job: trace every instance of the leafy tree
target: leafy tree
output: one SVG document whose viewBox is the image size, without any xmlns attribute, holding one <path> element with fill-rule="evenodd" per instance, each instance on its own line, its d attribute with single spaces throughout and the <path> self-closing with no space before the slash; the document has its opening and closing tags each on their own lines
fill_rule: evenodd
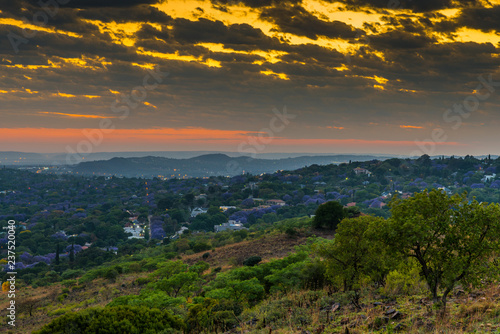
<svg viewBox="0 0 500 334">
<path fill-rule="evenodd" d="M 75 255 L 74 250 L 74 244 L 72 244 L 70 249 L 69 256 L 69 260 L 71 268 L 73 266 L 74 266 Z"/>
<path fill-rule="evenodd" d="M 392 217 L 387 221 L 383 237 L 394 252 L 398 252 L 407 257 L 413 257 L 418 261 L 432 297 L 436 303 L 439 299 L 439 290 L 443 290 L 440 300 L 443 305 L 443 315 L 446 310 L 447 297 L 458 281 L 462 282 L 464 286 L 477 286 L 487 273 L 487 260 L 493 253 L 499 249 L 500 229 L 500 207 L 496 204 L 479 203 L 475 200 L 469 202 L 464 194 L 450 197 L 442 191 L 437 190 L 427 191 L 415 194 L 412 198 L 404 200 L 397 199 L 391 202 Z"/>
<path fill-rule="evenodd" d="M 194 272 L 182 272 L 172 276 L 169 278 L 165 278 L 161 280 L 156 283 L 156 288 L 166 292 L 171 297 L 175 298 L 180 295 L 193 291 L 196 287 L 194 285 L 198 280 L 198 273 Z"/>
<path fill-rule="evenodd" d="M 60 245 L 61 244 L 57 243 L 56 247 L 55 264 L 58 265 L 60 264 Z"/>
<path fill-rule="evenodd" d="M 175 200 L 173 196 L 168 196 L 170 197 L 165 197 L 158 200 L 157 205 L 158 210 L 164 211 L 169 209 L 173 208 L 173 207 Z"/>
<path fill-rule="evenodd" d="M 313 226 L 316 228 L 327 228 L 333 230 L 335 230 L 340 221 L 345 217 L 345 212 L 343 206 L 338 202 L 334 201 L 330 201 L 321 205 L 317 208 L 313 222 Z"/>
<path fill-rule="evenodd" d="M 237 316 L 241 315 L 242 309 L 237 302 L 229 300 L 221 300 L 209 298 L 204 298 L 202 303 L 196 304 L 190 307 L 186 321 L 189 332 L 218 332 L 218 330 L 225 332 L 233 328 L 239 323 Z"/>
<path fill-rule="evenodd" d="M 251 256 L 243 261 L 243 265 L 252 267 L 256 265 L 263 260 L 262 259 L 260 256 Z"/>
<path fill-rule="evenodd" d="M 361 279 L 379 279 L 383 272 L 384 265 L 383 244 L 373 237 L 373 232 L 383 223 L 383 219 L 370 216 L 362 216 L 362 217 L 350 219 L 344 219 L 338 226 L 334 240 L 321 243 L 316 246 L 318 252 L 326 261 L 326 274 L 332 281 L 336 285 L 342 287 L 344 291 L 356 291 L 355 300 L 357 304 L 358 293 L 360 286 Z"/>
<path fill-rule="evenodd" d="M 264 297 L 265 293 L 265 289 L 260 283 L 258 279 L 254 277 L 248 280 L 241 281 L 237 280 L 226 280 L 224 288 L 216 289 L 208 291 L 206 294 L 207 298 L 233 300 L 244 305 L 254 304 L 259 301 Z"/>
<path fill-rule="evenodd" d="M 140 291 L 140 295 L 127 295 L 118 297 L 114 299 L 106 306 L 110 307 L 127 305 L 132 306 L 146 306 L 152 308 L 157 308 L 161 310 L 174 307 L 182 304 L 186 302 L 185 298 L 173 298 L 168 295 L 163 291 L 155 291 L 148 289 L 144 289 Z"/>
</svg>

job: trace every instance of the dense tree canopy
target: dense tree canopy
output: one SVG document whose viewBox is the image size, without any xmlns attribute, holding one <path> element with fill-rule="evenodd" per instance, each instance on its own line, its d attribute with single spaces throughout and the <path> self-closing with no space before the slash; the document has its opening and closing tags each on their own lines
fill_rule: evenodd
<svg viewBox="0 0 500 334">
<path fill-rule="evenodd" d="M 327 228 L 333 230 L 335 230 L 340 222 L 346 215 L 346 213 L 343 207 L 339 202 L 335 201 L 329 201 L 319 206 L 316 211 L 315 216 L 313 222 L 313 226 L 317 228 Z"/>
<path fill-rule="evenodd" d="M 487 271 L 486 261 L 493 253 L 499 249 L 500 233 L 500 207 L 496 204 L 480 203 L 474 200 L 469 202 L 464 195 L 449 196 L 442 191 L 433 190 L 415 194 L 412 198 L 404 200 L 396 199 L 392 204 L 392 217 L 386 221 L 385 228 L 381 236 L 394 251 L 406 256 L 415 258 L 420 266 L 434 300 L 438 300 L 440 288 L 443 290 L 441 300 L 445 306 L 447 297 L 458 281 L 467 284 L 478 285 Z"/>
</svg>

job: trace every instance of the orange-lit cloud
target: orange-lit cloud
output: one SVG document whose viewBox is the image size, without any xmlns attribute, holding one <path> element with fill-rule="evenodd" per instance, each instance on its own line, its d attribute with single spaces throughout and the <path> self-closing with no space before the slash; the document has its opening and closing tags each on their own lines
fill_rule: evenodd
<svg viewBox="0 0 500 334">
<path fill-rule="evenodd" d="M 398 127 L 405 129 L 422 129 L 425 127 L 419 126 L 405 125 L 401 125 Z"/>
<path fill-rule="evenodd" d="M 158 108 L 154 105 L 146 101 L 142 103 L 144 104 L 144 105 L 152 107 L 156 109 Z"/>
<path fill-rule="evenodd" d="M 69 117 L 76 118 L 94 118 L 98 119 L 109 118 L 116 118 L 112 116 L 106 116 L 92 115 L 74 114 L 55 112 L 37 112 L 40 114 L 50 115 L 59 116 Z"/>
<path fill-rule="evenodd" d="M 346 128 L 344 127 L 330 126 L 325 127 L 329 129 L 333 129 L 342 130 Z"/>
</svg>

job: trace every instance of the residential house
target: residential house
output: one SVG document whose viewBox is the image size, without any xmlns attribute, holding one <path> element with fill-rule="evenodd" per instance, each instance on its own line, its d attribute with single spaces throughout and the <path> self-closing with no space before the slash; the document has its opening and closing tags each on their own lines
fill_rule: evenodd
<svg viewBox="0 0 500 334">
<path fill-rule="evenodd" d="M 234 220 L 230 220 L 226 223 L 222 223 L 224 224 L 214 226 L 214 228 L 215 232 L 219 232 L 223 231 L 230 230 L 236 231 L 246 229 L 242 224 Z"/>
<path fill-rule="evenodd" d="M 179 231 L 178 231 L 170 238 L 173 240 L 180 238 L 180 237 L 184 232 L 184 231 L 188 230 L 188 227 L 182 226 Z"/>
<path fill-rule="evenodd" d="M 191 218 L 193 218 L 200 214 L 207 213 L 207 211 L 209 210 L 205 209 L 199 207 L 194 208 L 191 212 Z"/>
<path fill-rule="evenodd" d="M 368 170 L 364 168 L 358 167 L 353 170 L 356 175 L 364 175 L 371 176 L 372 173 Z"/>
<path fill-rule="evenodd" d="M 272 206 L 273 205 L 277 205 L 282 206 L 286 205 L 286 202 L 282 200 L 278 199 L 269 199 L 271 200 L 267 200 L 266 203 L 267 204 Z"/>
<path fill-rule="evenodd" d="M 486 175 L 480 180 L 483 182 L 487 182 L 495 179 L 496 175 L 494 172 L 492 175 Z"/>
</svg>

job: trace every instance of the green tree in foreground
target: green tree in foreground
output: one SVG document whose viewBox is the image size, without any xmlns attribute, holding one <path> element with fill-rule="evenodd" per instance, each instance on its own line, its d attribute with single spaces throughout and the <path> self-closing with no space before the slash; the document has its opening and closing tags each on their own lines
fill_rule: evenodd
<svg viewBox="0 0 500 334">
<path fill-rule="evenodd" d="M 342 219 L 346 218 L 346 213 L 343 207 L 339 202 L 334 201 L 330 201 L 321 205 L 317 208 L 313 222 L 313 227 L 318 228 L 325 228 L 335 230 Z"/>
<path fill-rule="evenodd" d="M 384 244 L 375 238 L 373 232 L 377 229 L 384 223 L 383 219 L 370 216 L 362 216 L 362 217 L 351 219 L 344 219 L 338 226 L 334 240 L 321 243 L 316 246 L 317 253 L 326 260 L 326 274 L 335 286 L 337 286 L 347 292 L 352 291 L 355 293 L 354 300 L 356 306 L 359 298 L 358 292 L 361 287 L 361 281 L 366 280 L 381 280 L 384 272 Z"/>
<path fill-rule="evenodd" d="M 496 204 L 486 204 L 475 201 L 470 202 L 466 199 L 466 195 L 449 197 L 445 192 L 435 190 L 415 194 L 412 198 L 404 200 L 396 199 L 391 204 L 392 218 L 386 221 L 385 228 L 381 236 L 394 252 L 398 252 L 406 257 L 413 257 L 418 261 L 434 302 L 441 301 L 443 306 L 442 312 L 445 313 L 447 297 L 458 282 L 462 282 L 464 286 L 478 286 L 487 274 L 487 261 L 493 253 L 499 249 L 500 227 L 500 207 Z M 442 295 L 438 296 L 441 289 Z"/>
<path fill-rule="evenodd" d="M 183 322 L 177 317 L 172 315 L 167 311 L 162 311 L 145 307 L 119 306 L 117 307 L 94 308 L 74 313 L 68 313 L 54 320 L 49 324 L 44 326 L 40 331 L 34 332 L 37 334 L 68 334 L 72 333 L 99 334 L 113 334 L 117 333 L 130 334 L 149 334 L 160 333 L 168 329 L 182 330 L 185 326 Z"/>
</svg>

